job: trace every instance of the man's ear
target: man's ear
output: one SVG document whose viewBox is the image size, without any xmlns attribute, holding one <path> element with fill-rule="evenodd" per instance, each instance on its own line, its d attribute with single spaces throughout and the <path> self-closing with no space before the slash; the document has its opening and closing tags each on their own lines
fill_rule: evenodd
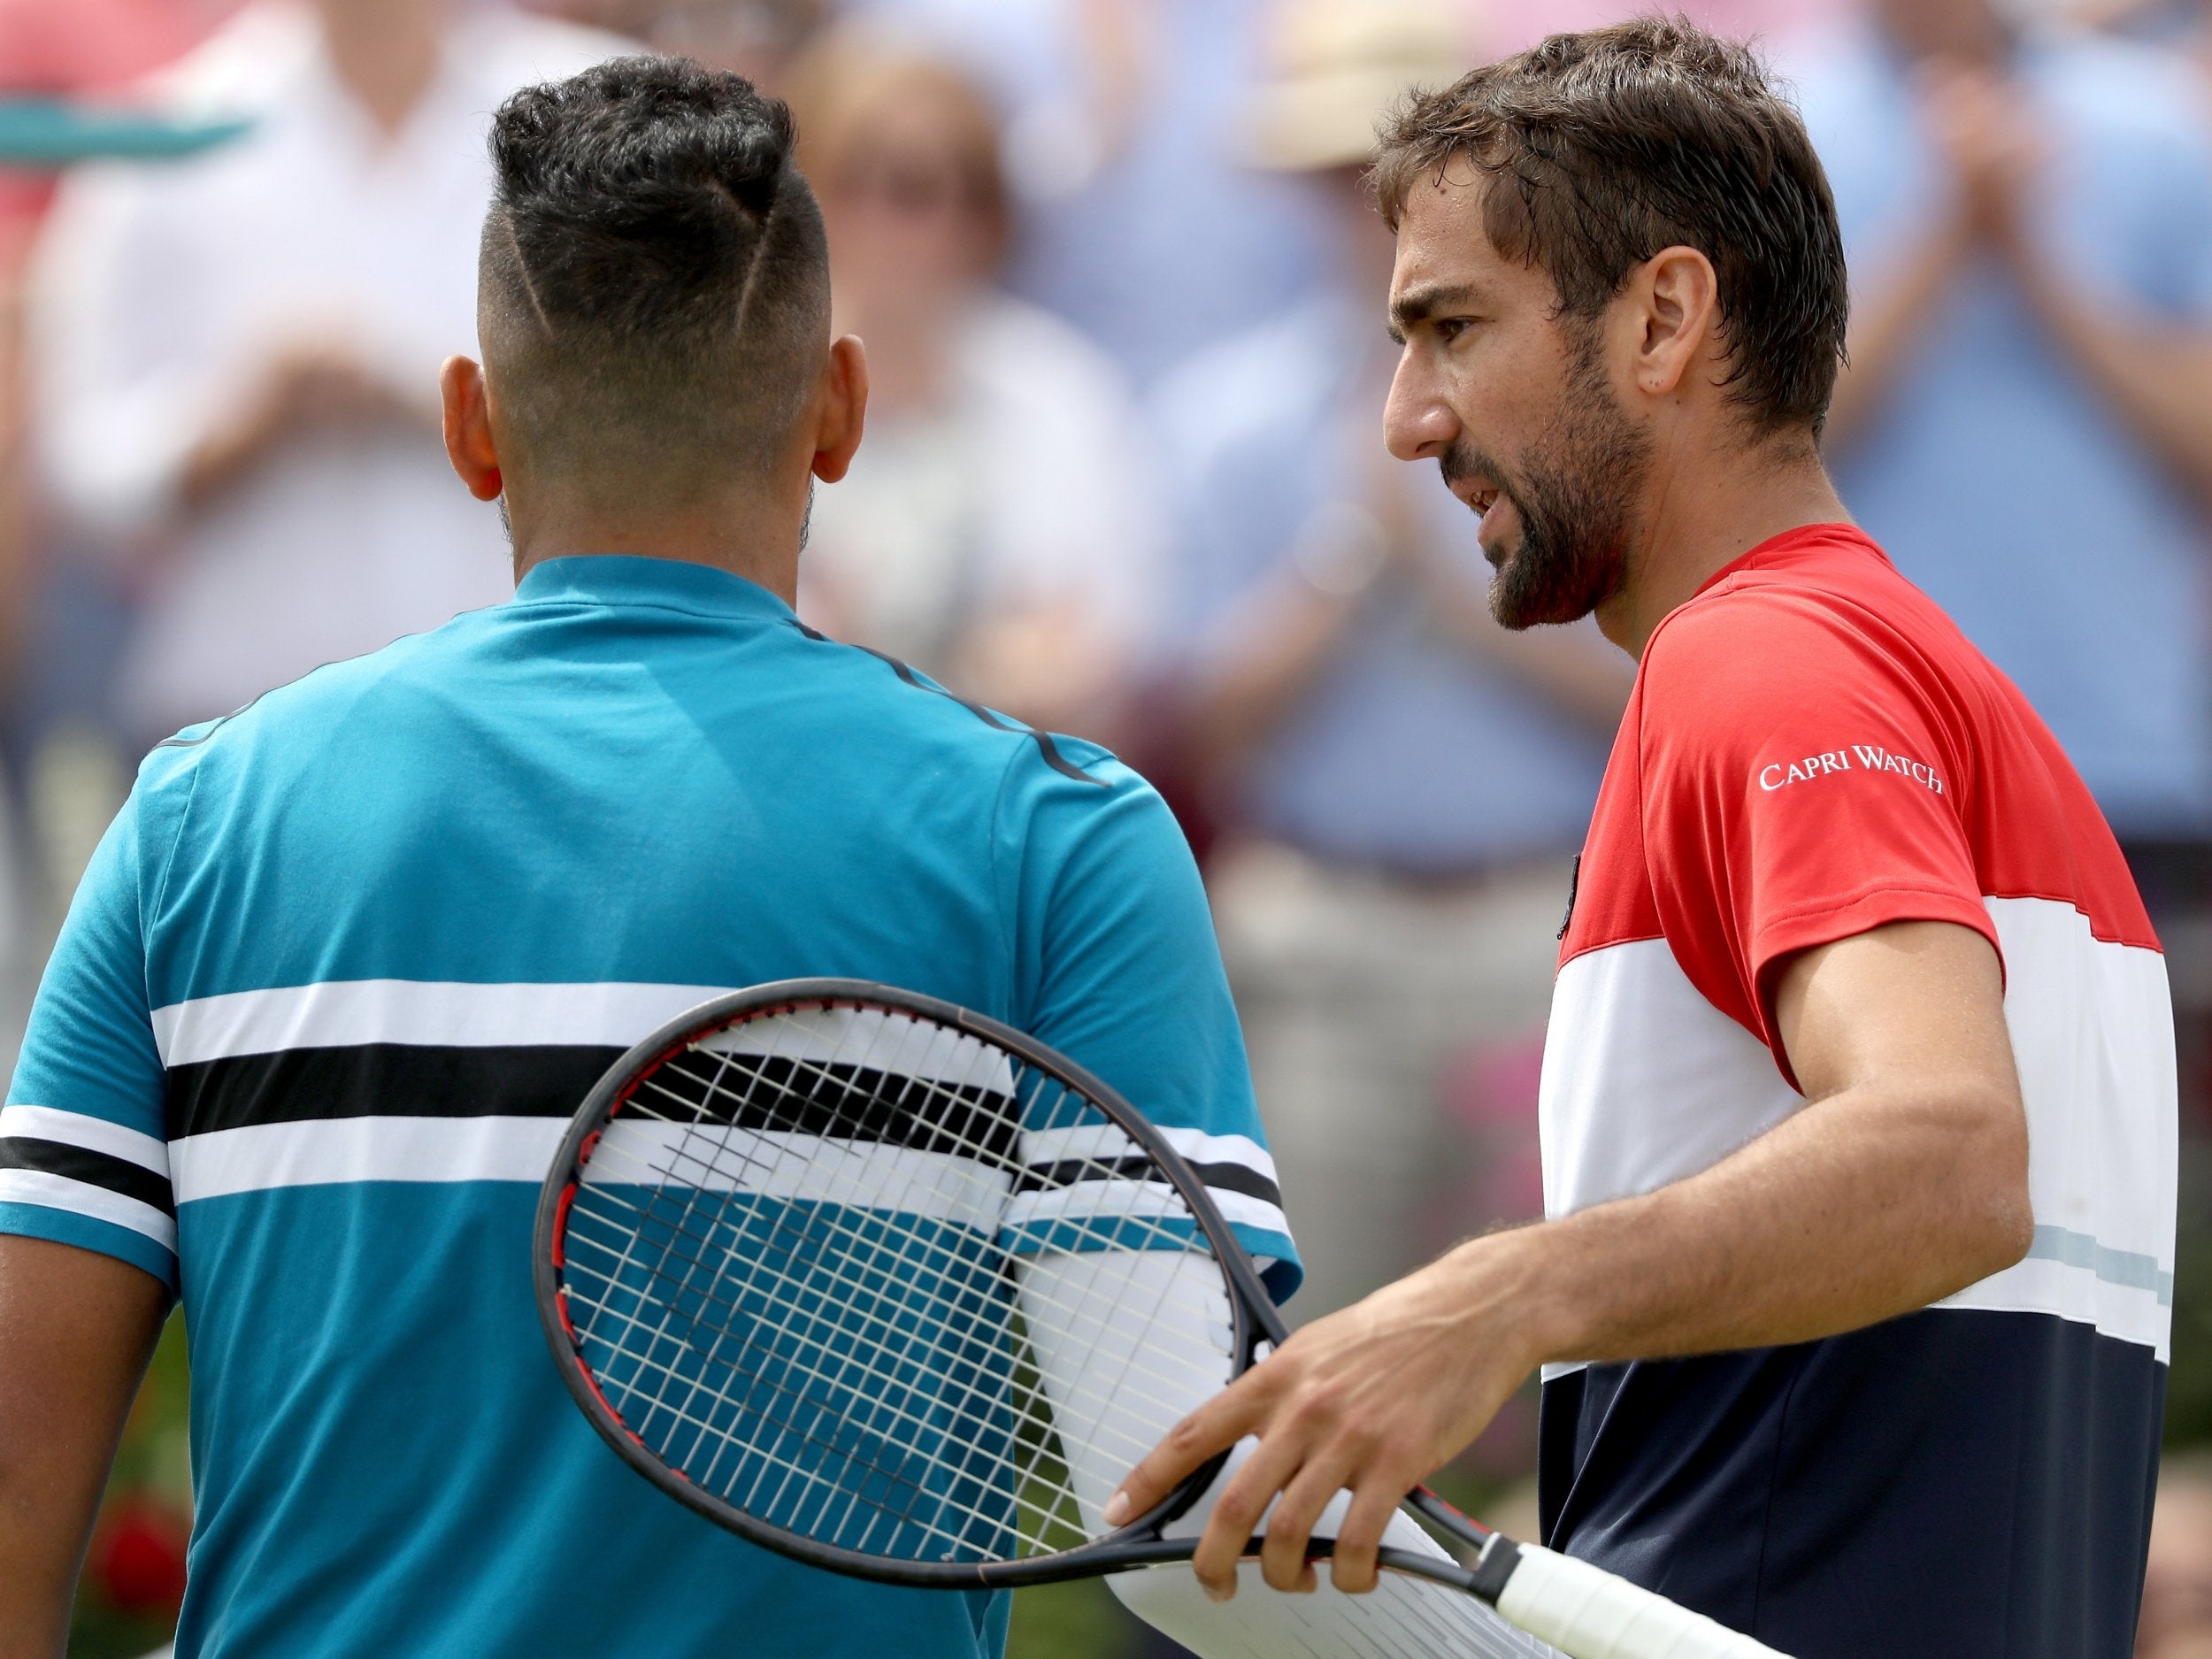
<svg viewBox="0 0 2212 1659">
<path fill-rule="evenodd" d="M 486 383 L 481 367 L 471 358 L 455 355 L 445 361 L 440 373 L 443 440 L 451 466 L 473 496 L 481 501 L 495 501 L 503 493 L 503 480 L 491 428 Z"/>
<path fill-rule="evenodd" d="M 1684 388 L 1694 373 L 1720 349 L 1717 275 L 1708 257 L 1694 248 L 1678 245 L 1663 249 L 1632 273 L 1624 295 L 1632 336 L 1632 376 L 1638 389 L 1652 397 L 1668 397 Z"/>
<path fill-rule="evenodd" d="M 835 483 L 844 477 L 862 441 L 868 394 L 868 370 L 863 344 L 857 336 L 844 334 L 832 343 L 816 403 L 811 473 L 826 483 Z"/>
</svg>

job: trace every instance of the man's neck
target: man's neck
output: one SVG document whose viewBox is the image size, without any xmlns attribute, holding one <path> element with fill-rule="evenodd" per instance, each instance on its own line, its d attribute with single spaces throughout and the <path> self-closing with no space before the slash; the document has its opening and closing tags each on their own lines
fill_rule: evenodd
<svg viewBox="0 0 2212 1659">
<path fill-rule="evenodd" d="M 1636 544 L 1630 551 L 1626 579 L 1621 592 L 1598 607 L 1597 620 L 1605 636 L 1638 660 L 1660 621 L 1691 597 L 1721 569 L 1769 540 L 1807 525 L 1848 521 L 1848 515 L 1809 442 L 1781 449 L 1763 448 L 1714 464 L 1702 457 L 1655 457 L 1653 477 L 1667 480 L 1655 499 Z"/>
<path fill-rule="evenodd" d="M 789 604 L 795 604 L 799 549 L 805 520 L 803 503 L 795 511 L 777 511 L 759 503 L 620 518 L 582 511 L 534 509 L 511 500 L 509 522 L 514 547 L 514 574 L 518 583 L 535 565 L 557 557 L 588 555 L 626 555 L 663 558 L 721 569 L 764 588 Z"/>
</svg>

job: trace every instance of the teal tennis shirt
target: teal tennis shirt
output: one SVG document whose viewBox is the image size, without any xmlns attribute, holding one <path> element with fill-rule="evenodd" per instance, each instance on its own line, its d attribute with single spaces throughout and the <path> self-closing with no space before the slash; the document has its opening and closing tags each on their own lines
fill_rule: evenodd
<svg viewBox="0 0 2212 1659">
<path fill-rule="evenodd" d="M 615 1056 L 663 1022 L 720 989 L 813 974 L 878 979 L 966 1004 L 1033 1033 L 1121 1089 L 1198 1164 L 1279 1294 L 1298 1276 L 1197 872 L 1159 797 L 1104 750 L 1012 726 L 878 657 L 815 636 L 766 590 L 716 569 L 651 558 L 592 557 L 541 564 L 510 603 L 309 677 L 156 749 L 86 874 L 42 985 L 0 1128 L 0 1229 L 109 1253 L 155 1274 L 181 1299 L 189 1338 L 196 1511 L 179 1659 L 577 1659 L 828 1655 L 966 1659 L 1003 1648 L 1004 1598 L 879 1586 L 794 1564 L 728 1535 L 652 1489 L 600 1441 L 565 1394 L 540 1333 L 529 1271 L 534 1204 L 566 1118 Z"/>
</svg>

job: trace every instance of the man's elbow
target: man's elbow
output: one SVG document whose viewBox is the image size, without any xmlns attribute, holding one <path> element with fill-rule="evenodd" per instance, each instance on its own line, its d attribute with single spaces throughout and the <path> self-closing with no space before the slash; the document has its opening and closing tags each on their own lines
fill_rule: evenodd
<svg viewBox="0 0 2212 1659">
<path fill-rule="evenodd" d="M 1955 1201 L 1959 1238 L 1954 1290 L 1964 1288 L 2024 1260 L 2033 1242 L 2034 1223 L 2029 1181 L 2029 1150 L 2024 1110 L 2016 1094 L 2008 1095 L 1987 1102 L 1977 1113 L 1978 1132 L 1962 1137 L 1961 1155 L 1947 1176 Z"/>
<path fill-rule="evenodd" d="M 2007 1184 L 1985 1194 L 1974 1232 L 1972 1268 L 1960 1289 L 2012 1266 L 2026 1257 L 2033 1240 L 2034 1221 L 2024 1175 L 2018 1182 Z"/>
</svg>

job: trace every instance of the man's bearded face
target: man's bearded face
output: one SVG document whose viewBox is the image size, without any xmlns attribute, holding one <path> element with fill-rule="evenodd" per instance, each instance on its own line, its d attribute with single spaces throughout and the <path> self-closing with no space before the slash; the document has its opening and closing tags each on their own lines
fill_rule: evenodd
<svg viewBox="0 0 2212 1659">
<path fill-rule="evenodd" d="M 1552 420 L 1510 467 L 1463 434 L 1439 462 L 1445 482 L 1484 515 L 1483 551 L 1497 571 L 1489 594 L 1493 614 L 1508 629 L 1574 622 L 1620 591 L 1624 582 L 1634 503 L 1650 465 L 1650 443 L 1621 408 L 1603 374 L 1594 328 L 1578 339 Z"/>
</svg>

